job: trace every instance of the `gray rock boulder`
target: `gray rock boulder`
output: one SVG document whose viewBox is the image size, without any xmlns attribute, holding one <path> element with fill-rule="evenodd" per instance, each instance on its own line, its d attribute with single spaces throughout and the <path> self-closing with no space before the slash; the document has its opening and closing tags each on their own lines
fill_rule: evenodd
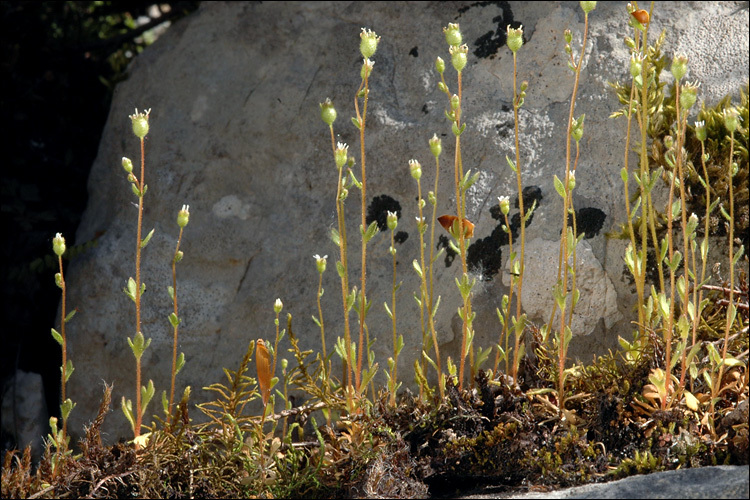
<svg viewBox="0 0 750 500">
<path fill-rule="evenodd" d="M 635 476 L 604 484 L 594 484 L 541 493 L 537 492 L 518 494 L 510 494 L 490 488 L 484 492 L 461 496 L 462 499 L 509 498 L 523 499 L 547 498 L 566 499 L 621 499 L 634 498 L 667 499 L 677 498 L 692 499 L 713 499 L 717 498 L 738 499 L 748 498 L 750 483 L 748 479 L 748 466 L 716 466 L 676 470 Z"/>
<path fill-rule="evenodd" d="M 343 332 L 340 284 L 334 265 L 338 253 L 328 235 L 335 222 L 336 175 L 327 128 L 320 119 L 318 104 L 330 96 L 338 108 L 337 139 L 358 150 L 358 134 L 350 122 L 361 62 L 358 49 L 360 28 L 365 25 L 382 36 L 372 77 L 366 141 L 368 149 L 367 205 L 377 214 L 400 207 L 399 228 L 408 238 L 397 246 L 399 291 L 398 327 L 406 343 L 399 362 L 399 378 L 412 385 L 412 365 L 422 349 L 418 310 L 412 296 L 420 288 L 411 262 L 418 257 L 419 240 L 415 222 L 417 189 L 406 162 L 413 157 L 423 163 L 423 194 L 433 188 L 434 168 L 426 141 L 435 133 L 444 138 L 437 215 L 454 213 L 451 131 L 444 117 L 446 97 L 437 90 L 436 56 L 450 59 L 441 27 L 458 21 L 471 52 L 463 80 L 465 131 L 461 141 L 465 168 L 482 174 L 468 196 L 467 217 L 476 224 L 472 265 L 477 282 L 474 297 L 476 344 L 487 347 L 499 341 L 500 327 L 494 312 L 507 288 L 500 276 L 509 252 L 496 238 L 500 224 L 490 212 L 500 195 L 516 196 L 515 177 L 504 158 L 513 155 L 512 58 L 503 43 L 506 24 L 523 23 L 526 43 L 519 54 L 519 80 L 529 80 L 526 102 L 520 114 L 523 186 L 536 186 L 540 203 L 527 232 L 527 240 L 558 241 L 563 207 L 553 187 L 553 174 L 563 175 L 564 137 L 572 81 L 563 59 L 563 30 L 572 29 L 575 50 L 579 50 L 584 17 L 577 3 L 539 2 L 477 3 L 206 3 L 194 14 L 173 27 L 132 63 L 129 80 L 118 86 L 89 183 L 90 202 L 74 242 L 86 242 L 103 230 L 97 248 L 73 261 L 67 274 L 69 306 L 81 311 L 68 325 L 69 355 L 77 368 L 69 383 L 69 396 L 78 403 L 68 428 L 76 430 L 95 416 L 103 380 L 115 383 L 114 401 L 135 397 L 135 363 L 126 339 L 135 333 L 134 305 L 122 291 L 133 271 L 137 210 L 120 162 L 123 155 L 139 162 L 139 147 L 128 118 L 135 108 L 152 108 L 146 155 L 144 231 L 156 230 L 143 255 L 143 333 L 153 341 L 143 358 L 143 382 L 153 379 L 159 393 L 169 389 L 172 331 L 167 319 L 172 307 L 166 290 L 171 281 L 170 264 L 179 229 L 174 220 L 182 204 L 190 204 L 191 217 L 181 247 L 186 256 L 177 268 L 181 323 L 179 349 L 188 360 L 177 387 L 192 386 L 195 403 L 211 396 L 200 388 L 223 379 L 222 367 L 235 369 L 251 339 L 275 337 L 273 302 L 281 298 L 304 348 L 320 350 L 320 333 L 310 316 L 316 314 L 317 274 L 313 254 L 329 255 L 323 304 L 328 349 Z M 607 118 L 619 105 L 606 82 L 626 79 L 628 53 L 621 39 L 627 34 L 625 4 L 601 3 L 590 17 L 590 34 L 575 115 L 586 113 L 586 128 L 578 170 L 575 209 L 588 209 L 595 223 L 586 242 L 604 274 L 605 292 L 590 308 L 606 310 L 604 320 L 588 324 L 572 343 L 570 354 L 586 359 L 615 345 L 618 334 L 630 336 L 633 296 L 622 261 L 624 245 L 603 235 L 624 218 L 620 177 L 625 123 Z M 748 12 L 743 3 L 663 3 L 656 3 L 654 29 L 667 28 L 666 53 L 684 52 L 691 58 L 688 78 L 704 81 L 700 98 L 712 103 L 746 82 L 748 62 Z M 368 321 L 381 374 L 392 351 L 390 322 L 381 304 L 390 300 L 392 274 L 388 232 L 382 232 L 368 246 L 368 297 L 373 304 Z M 461 338 L 457 291 L 458 261 L 441 258 L 436 265 L 435 290 L 443 298 L 436 319 L 442 356 L 457 359 Z M 359 192 L 352 190 L 347 205 L 351 285 L 359 282 Z M 104 424 L 110 440 L 132 435 L 119 408 Z M 456 91 L 455 72 L 445 71 L 452 91 Z M 537 262 L 528 261 L 527 273 L 538 274 Z M 148 413 L 157 411 L 158 395 Z"/>
</svg>

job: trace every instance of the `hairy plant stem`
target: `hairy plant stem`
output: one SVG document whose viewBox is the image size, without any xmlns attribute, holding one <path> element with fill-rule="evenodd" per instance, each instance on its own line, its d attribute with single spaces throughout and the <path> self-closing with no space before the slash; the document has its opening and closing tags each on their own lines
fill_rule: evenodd
<svg viewBox="0 0 750 500">
<path fill-rule="evenodd" d="M 516 314 L 516 319 L 521 318 L 522 304 L 522 300 L 523 278 L 525 266 L 525 210 L 522 192 L 523 188 L 522 183 L 521 169 L 519 131 L 519 96 L 517 88 L 517 54 L 513 51 L 513 94 L 514 98 L 513 102 L 514 114 L 514 138 L 516 166 L 516 175 L 518 195 L 518 201 L 520 221 L 520 233 L 521 246 L 519 272 L 517 283 Z M 511 374 L 514 384 L 517 382 L 518 372 L 518 365 L 520 361 L 518 357 L 520 346 L 520 334 L 516 332 L 514 341 L 513 362 L 511 366 Z"/>
<path fill-rule="evenodd" d="M 364 344 L 364 336 L 366 313 L 366 251 L 367 243 L 365 236 L 367 230 L 366 219 L 366 163 L 365 130 L 367 107 L 369 95 L 369 88 L 368 84 L 369 74 L 365 71 L 365 77 L 355 97 L 355 107 L 358 120 L 360 125 L 359 129 L 360 133 L 361 191 L 361 231 L 362 235 L 361 262 L 361 299 L 359 315 L 359 340 L 357 358 L 357 369 L 355 373 L 356 389 L 360 391 L 362 364 L 364 353 L 368 350 L 368 346 Z M 364 96 L 362 114 L 360 115 L 357 95 L 363 90 Z"/>
<path fill-rule="evenodd" d="M 460 135 L 457 135 L 454 163 L 456 194 L 457 212 L 459 224 L 459 246 L 462 265 L 462 270 L 463 276 L 468 276 L 466 256 L 466 246 L 464 225 L 465 213 L 465 192 L 459 187 L 464 175 L 460 144 Z M 459 390 L 463 389 L 467 337 L 469 333 L 469 327 L 471 316 L 471 300 L 469 293 L 464 300 L 463 307 L 462 343 L 461 344 L 459 378 Z M 455 123 L 457 130 L 460 130 L 462 105 L 462 73 L 458 71 L 458 97 L 459 105 L 455 111 Z M 473 349 L 469 347 L 471 379 L 473 380 Z"/>
<path fill-rule="evenodd" d="M 338 176 L 336 200 L 336 204 L 339 238 L 340 260 L 343 270 L 341 276 L 342 296 L 344 319 L 344 329 L 346 353 L 343 361 L 346 366 L 344 368 L 345 374 L 343 384 L 347 386 L 352 386 L 352 373 L 353 367 L 349 355 L 351 351 L 351 337 L 350 330 L 349 311 L 347 305 L 347 299 L 349 291 L 348 270 L 347 245 L 345 218 L 345 210 L 344 201 L 341 199 L 343 187 L 343 166 L 338 168 Z M 335 137 L 332 124 L 329 128 L 331 137 L 332 151 L 335 157 L 336 146 L 335 145 Z M 347 397 L 351 394 L 348 390 Z"/>
<path fill-rule="evenodd" d="M 729 233 L 728 237 L 729 253 L 729 266 L 730 280 L 729 295 L 727 307 L 727 316 L 723 342 L 721 361 L 719 365 L 718 373 L 712 384 L 711 392 L 710 415 L 715 415 L 715 403 L 719 393 L 722 379 L 724 374 L 725 361 L 727 357 L 730 330 L 734 319 L 733 309 L 735 306 L 733 301 L 735 292 L 734 281 L 734 254 L 733 250 L 734 242 L 734 225 L 735 221 L 734 214 L 733 175 L 734 131 L 732 129 L 730 137 L 730 150 L 727 168 L 727 181 L 729 193 Z M 715 426 L 712 418 L 711 423 L 711 432 L 715 436 Z"/>
<path fill-rule="evenodd" d="M 61 399 L 64 403 L 66 400 L 67 368 L 67 344 L 65 327 L 66 321 L 66 286 L 64 278 L 63 270 L 62 255 L 58 255 L 58 260 L 60 279 L 60 287 L 62 292 L 61 307 L 61 330 L 60 334 L 62 338 L 62 344 L 61 389 Z M 63 436 L 63 442 L 66 443 L 67 427 L 67 418 L 63 418 L 62 432 Z"/>
<path fill-rule="evenodd" d="M 178 333 L 178 324 L 175 324 L 173 334 L 173 348 L 172 359 L 171 382 L 169 405 L 169 412 L 167 418 L 168 424 L 171 420 L 174 398 L 176 373 L 177 357 Z M 176 274 L 176 268 L 181 240 L 183 233 L 183 227 L 180 227 L 180 231 L 178 236 L 178 240 L 172 262 L 173 294 L 173 311 L 176 318 L 179 318 L 178 313 L 177 287 Z"/>
<path fill-rule="evenodd" d="M 433 265 L 435 260 L 434 253 L 435 243 L 434 245 L 435 224 L 437 215 L 437 198 L 433 205 L 432 217 L 430 226 L 431 232 L 430 236 L 429 279 L 428 306 L 428 322 L 435 352 L 435 361 L 437 365 L 437 369 L 438 383 L 441 399 L 444 398 L 444 390 L 445 384 L 443 379 L 439 348 L 434 322 L 434 316 L 433 273 Z M 435 157 L 436 167 L 434 190 L 434 195 L 436 198 L 438 191 L 440 166 L 438 157 Z"/>
<path fill-rule="evenodd" d="M 138 212 L 137 235 L 136 260 L 135 296 L 136 314 L 136 335 L 141 332 L 141 290 L 140 271 L 142 242 L 141 238 L 142 234 L 143 204 L 145 181 L 145 139 L 140 137 L 141 161 L 140 192 L 139 199 Z M 136 356 L 136 414 L 134 436 L 139 438 L 142 422 L 141 399 L 141 356 Z"/>
</svg>

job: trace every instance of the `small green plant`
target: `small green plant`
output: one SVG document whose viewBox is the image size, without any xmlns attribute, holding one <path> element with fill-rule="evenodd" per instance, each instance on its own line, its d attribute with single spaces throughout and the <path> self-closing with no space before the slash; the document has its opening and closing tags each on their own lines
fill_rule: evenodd
<svg viewBox="0 0 750 500">
<path fill-rule="evenodd" d="M 66 251 L 66 245 L 65 238 L 58 232 L 53 239 L 53 250 L 58 259 L 59 272 L 55 276 L 56 285 L 60 288 L 62 293 L 61 306 L 60 333 L 52 327 L 51 332 L 53 337 L 60 345 L 62 349 L 61 382 L 61 396 L 62 402 L 60 408 L 63 423 L 58 435 L 57 426 L 51 423 L 53 440 L 59 453 L 64 455 L 68 450 L 67 421 L 76 404 L 67 396 L 66 389 L 67 383 L 74 370 L 73 362 L 67 358 L 67 339 L 65 326 L 73 317 L 77 311 L 76 308 L 66 315 L 66 285 L 63 270 L 62 256 Z"/>
<path fill-rule="evenodd" d="M 172 286 L 168 287 L 168 292 L 173 302 L 173 311 L 168 318 L 170 323 L 173 328 L 173 347 L 170 394 L 168 406 L 164 405 L 167 415 L 167 422 L 171 423 L 174 402 L 175 382 L 175 377 L 184 366 L 185 362 L 184 352 L 177 357 L 178 333 L 178 328 L 181 321 L 178 315 L 177 286 L 176 271 L 176 264 L 182 260 L 184 254 L 180 249 L 180 244 L 182 240 L 183 231 L 189 221 L 189 205 L 183 205 L 182 209 L 178 212 L 177 221 L 180 230 L 177 243 L 172 261 L 172 274 L 173 282 Z"/>
<path fill-rule="evenodd" d="M 386 302 L 384 305 L 386 312 L 392 321 L 393 337 L 393 357 L 388 359 L 389 372 L 386 372 L 388 390 L 390 394 L 390 403 L 395 406 L 396 402 L 396 393 L 401 384 L 398 381 L 397 371 L 398 357 L 404 345 L 403 336 L 398 335 L 396 317 L 396 293 L 400 287 L 401 283 L 396 283 L 396 253 L 394 232 L 397 227 L 398 221 L 398 214 L 395 212 L 388 211 L 387 216 L 387 226 L 390 232 L 390 241 L 389 252 L 392 256 L 393 275 L 391 308 Z"/>
<path fill-rule="evenodd" d="M 153 228 L 146 237 L 142 239 L 143 205 L 144 198 L 148 187 L 145 183 L 145 137 L 148 133 L 150 109 L 143 113 L 139 113 L 136 108 L 135 114 L 130 116 L 132 123 L 133 132 L 140 140 L 141 163 L 140 180 L 133 173 L 132 160 L 123 157 L 122 164 L 127 174 L 134 195 L 138 198 L 138 214 L 135 271 L 135 279 L 129 278 L 127 286 L 124 290 L 135 304 L 136 309 L 135 336 L 127 339 L 136 361 L 136 407 L 134 412 L 131 400 L 122 399 L 122 409 L 133 430 L 136 441 L 141 434 L 142 422 L 147 407 L 155 392 L 153 381 L 149 380 L 148 386 L 141 386 L 141 360 L 144 352 L 151 343 L 151 339 L 146 340 L 141 330 L 141 300 L 146 287 L 141 281 L 141 251 L 150 241 L 154 233 Z"/>
</svg>

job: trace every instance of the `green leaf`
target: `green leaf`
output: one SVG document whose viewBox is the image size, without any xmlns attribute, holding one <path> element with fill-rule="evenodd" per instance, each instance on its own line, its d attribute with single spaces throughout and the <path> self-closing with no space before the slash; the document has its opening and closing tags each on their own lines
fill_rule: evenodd
<svg viewBox="0 0 750 500">
<path fill-rule="evenodd" d="M 56 329 L 52 328 L 51 329 L 51 333 L 54 339 L 62 346 L 63 344 L 63 339 L 61 335 Z"/>
<path fill-rule="evenodd" d="M 729 357 L 723 360 L 723 364 L 731 368 L 731 367 L 740 366 L 744 366 L 743 362 L 737 359 L 732 357 Z"/>
<path fill-rule="evenodd" d="M 65 318 L 65 323 L 69 322 L 75 315 L 77 313 L 77 309 L 73 309 Z"/>
<path fill-rule="evenodd" d="M 65 382 L 67 383 L 74 370 L 74 368 L 71 360 L 67 360 L 66 365 L 65 378 Z M 60 368 L 62 374 L 62 365 Z"/>
<path fill-rule="evenodd" d="M 137 301 L 136 300 L 136 289 L 137 291 L 136 285 L 134 279 L 130 277 L 127 284 L 127 288 L 123 290 L 129 298 L 130 297 L 133 302 Z"/>
<path fill-rule="evenodd" d="M 563 199 L 567 196 L 566 195 L 565 188 L 561 180 L 555 175 L 554 176 L 554 185 L 557 192 Z"/>
<path fill-rule="evenodd" d="M 181 321 L 173 311 L 169 316 L 169 321 L 171 325 L 175 328 L 179 325 Z"/>
<path fill-rule="evenodd" d="M 340 235 L 337 229 L 333 228 L 331 228 L 330 235 L 330 237 L 333 242 L 336 246 L 340 246 L 341 240 Z"/>
<path fill-rule="evenodd" d="M 517 172 L 517 168 L 514 162 L 506 155 L 506 160 L 511 169 L 515 172 Z"/>
<path fill-rule="evenodd" d="M 351 120 L 354 126 L 359 130 L 361 129 L 361 125 L 359 120 L 357 118 L 353 117 L 352 116 Z"/>
<path fill-rule="evenodd" d="M 393 314 L 390 309 L 387 303 L 385 301 L 384 303 L 384 307 L 388 316 L 392 321 L 393 318 Z"/>
<path fill-rule="evenodd" d="M 131 426 L 131 428 L 135 433 L 135 420 L 133 414 L 132 408 L 132 404 L 131 400 L 126 400 L 123 395 L 121 402 L 121 406 L 122 410 L 125 415 Z"/>
<path fill-rule="evenodd" d="M 61 403 L 60 407 L 61 411 L 61 415 L 63 419 L 63 421 L 67 421 L 71 412 L 75 408 L 76 404 L 69 398 Z"/>
<path fill-rule="evenodd" d="M 136 196 L 140 198 L 141 197 L 141 193 L 139 189 L 135 183 L 131 183 L 131 187 L 133 192 L 135 195 Z"/>
<path fill-rule="evenodd" d="M 176 362 L 176 366 L 175 375 L 179 373 L 181 371 L 185 364 L 185 358 L 184 353 L 180 353 L 178 357 Z"/>
<path fill-rule="evenodd" d="M 375 235 L 378 231 L 378 228 L 377 221 L 373 221 L 368 227 L 366 231 L 364 232 L 363 237 L 365 243 L 369 242 Z"/>
<path fill-rule="evenodd" d="M 141 418 L 145 414 L 146 408 L 155 394 L 155 390 L 154 385 L 152 380 L 149 380 L 148 386 L 141 387 Z"/>
<path fill-rule="evenodd" d="M 141 249 L 145 248 L 154 234 L 155 229 L 154 227 L 142 241 L 140 247 L 141 245 Z"/>
<path fill-rule="evenodd" d="M 174 289 L 172 286 L 168 286 L 167 288 L 168 294 L 171 300 L 174 301 Z"/>
<path fill-rule="evenodd" d="M 733 266 L 737 267 L 737 263 L 744 253 L 744 245 L 741 245 L 738 250 L 737 252 L 733 257 Z"/>
<path fill-rule="evenodd" d="M 423 273 L 420 265 L 416 258 L 413 261 L 413 266 L 420 278 L 423 276 Z"/>
</svg>

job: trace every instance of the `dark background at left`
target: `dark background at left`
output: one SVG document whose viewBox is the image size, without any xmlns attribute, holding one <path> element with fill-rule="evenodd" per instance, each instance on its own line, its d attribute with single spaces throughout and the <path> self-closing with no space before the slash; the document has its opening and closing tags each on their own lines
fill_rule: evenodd
<svg viewBox="0 0 750 500">
<path fill-rule="evenodd" d="M 155 7 L 153 2 L 0 2 L 0 52 L 2 56 L 2 90 L 0 94 L 2 187 L 0 218 L 3 236 L 0 278 L 2 312 L 1 387 L 5 389 L 16 370 L 40 373 L 44 381 L 46 402 L 50 414 L 59 416 L 61 350 L 50 334 L 50 327 L 60 328 L 57 313 L 61 292 L 53 280 L 58 268 L 52 249 L 52 237 L 60 231 L 66 239 L 68 251 L 64 257 L 64 267 L 72 247 L 95 243 L 75 241 L 75 234 L 87 201 L 87 179 L 108 113 L 114 85 L 127 78 L 127 64 L 153 39 L 154 29 L 168 21 L 172 24 L 197 8 L 200 2 L 164 2 Z M 12 436 L 2 435 L 2 447 L 14 446 Z M 85 311 L 85 304 L 68 304 L 69 311 L 77 306 Z"/>
</svg>

